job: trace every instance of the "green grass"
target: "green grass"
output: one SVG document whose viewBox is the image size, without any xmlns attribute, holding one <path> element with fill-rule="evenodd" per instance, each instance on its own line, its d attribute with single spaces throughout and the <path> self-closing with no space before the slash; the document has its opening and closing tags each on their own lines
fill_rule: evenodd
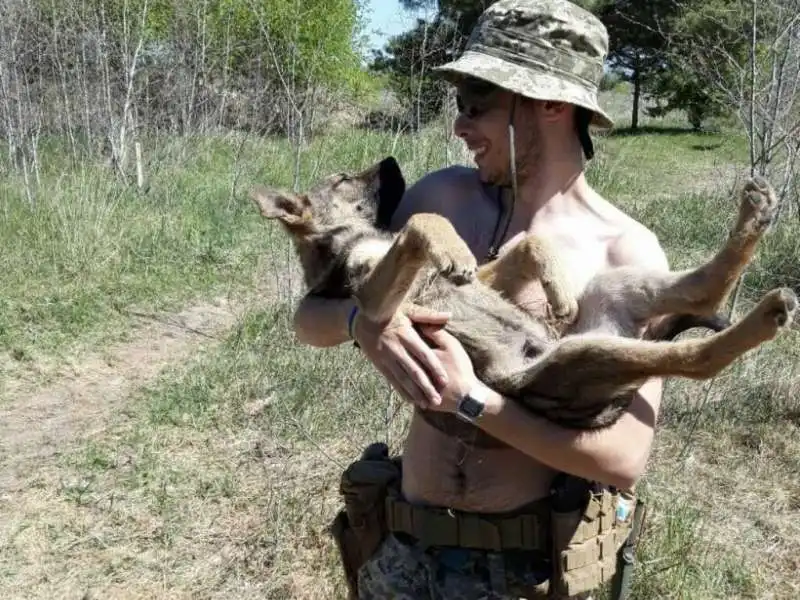
<svg viewBox="0 0 800 600">
<path fill-rule="evenodd" d="M 260 407 L 257 423 L 262 430 L 278 437 L 286 433 L 287 423 L 294 424 L 313 438 L 330 438 L 351 427 L 356 430 L 376 430 L 385 419 L 384 411 L 370 411 L 380 393 L 380 379 L 365 369 L 356 349 L 346 346 L 322 352 L 297 345 L 290 330 L 291 314 L 289 305 L 279 304 L 268 309 L 245 315 L 233 333 L 223 341 L 214 355 L 177 378 L 146 392 L 149 420 L 151 426 L 201 427 L 236 426 L 253 418 L 247 414 L 255 406 Z M 358 415 L 358 422 L 353 422 L 353 415 Z"/>
<path fill-rule="evenodd" d="M 151 154 L 146 193 L 122 185 L 113 172 L 98 164 L 83 163 L 81 167 L 63 171 L 67 163 L 56 144 L 47 144 L 41 156 L 41 184 L 30 203 L 21 177 L 13 174 L 0 184 L 4 201 L 0 219 L 0 242 L 5 250 L 0 259 L 5 293 L 0 300 L 0 344 L 15 358 L 51 356 L 68 353 L 123 335 L 129 326 L 128 308 L 148 312 L 174 309 L 193 299 L 250 289 L 254 279 L 272 268 L 274 227 L 265 226 L 245 194 L 254 182 L 292 188 L 296 161 L 291 148 L 285 141 L 227 136 L 152 141 L 144 146 Z M 409 137 L 355 132 L 348 135 L 316 138 L 303 152 L 298 167 L 301 187 L 329 172 L 360 167 L 392 152 L 408 166 L 408 177 L 415 178 L 442 162 L 444 132 L 429 133 L 425 144 Z"/>
<path fill-rule="evenodd" d="M 67 555 L 56 550 L 37 556 L 36 564 L 48 570 L 48 579 L 102 595 L 111 594 L 124 582 L 136 597 L 151 597 L 169 590 L 192 597 L 246 597 L 245 585 L 261 598 L 338 597 L 343 593 L 336 558 L 324 528 L 338 506 L 338 469 L 376 435 L 397 445 L 402 433 L 389 416 L 401 409 L 380 380 L 349 347 L 320 353 L 292 344 L 287 304 L 249 312 L 213 351 L 170 369 L 131 399 L 132 416 L 59 460 L 59 484 L 55 492 L 45 489 L 47 514 L 25 522 L 5 551 L 10 573 L 5 589 L 7 598 L 24 572 L 23 547 L 71 548 Z M 35 590 L 45 596 L 49 587 L 42 581 Z"/>
<path fill-rule="evenodd" d="M 130 312 L 170 311 L 225 293 L 240 300 L 244 312 L 234 327 L 137 389 L 77 446 L 66 445 L 35 468 L 2 506 L 7 517 L 0 534 L 0 587 L 3 597 L 52 597 L 66 593 L 81 597 L 303 598 L 340 597 L 343 589 L 337 558 L 325 528 L 339 506 L 338 486 L 341 469 L 369 442 L 380 439 L 399 450 L 410 414 L 352 346 L 317 351 L 295 343 L 290 318 L 299 289 L 288 272 L 296 260 L 282 232 L 259 218 L 245 195 L 252 182 L 292 187 L 296 156 L 284 140 L 234 136 L 149 140 L 148 192 L 125 188 L 105 169 L 85 161 L 76 168 L 54 140 L 43 153 L 42 183 L 31 206 L 16 175 L 0 183 L 5 201 L 0 216 L 4 293 L 0 303 L 0 339 L 12 364 L 33 365 L 104 349 L 117 340 L 138 335 Z M 673 381 L 668 385 L 656 448 L 641 491 L 648 500 L 647 528 L 637 557 L 635 599 L 790 598 L 799 588 L 800 407 L 797 402 L 799 351 L 797 330 L 755 352 L 712 382 Z M 687 266 L 717 248 L 734 217 L 733 176 L 745 174 L 746 149 L 741 137 L 726 133 L 694 133 L 675 130 L 681 122 L 645 120 L 643 125 L 670 129 L 601 137 L 588 177 L 600 192 L 657 232 L 674 267 Z M 399 159 L 410 181 L 460 155 L 447 130 L 440 125 L 414 137 L 346 130 L 315 137 L 300 155 L 300 186 L 330 172 L 361 167 L 391 153 Z M 793 215 L 781 222 L 764 242 L 746 278 L 740 312 L 773 285 L 798 285 L 798 226 Z"/>
<path fill-rule="evenodd" d="M 200 168 L 189 158 L 185 164 L 193 164 L 191 169 L 179 168 L 180 160 L 153 175 L 149 192 L 145 194 L 122 188 L 112 175 L 98 167 L 65 174 L 45 174 L 34 205 L 29 204 L 17 181 L 7 182 L 9 191 L 0 223 L 0 241 L 7 250 L 1 257 L 5 288 L 0 311 L 0 345 L 36 354 L 56 353 L 115 337 L 127 328 L 125 309 L 165 310 L 179 306 L 193 296 L 213 293 L 216 288 L 247 284 L 259 261 L 253 247 L 265 237 L 246 205 L 229 197 L 231 163 L 222 151 L 213 169 Z M 225 142 L 218 143 L 224 152 Z"/>
<path fill-rule="evenodd" d="M 92 535 L 71 531 L 55 535 L 58 543 L 70 542 L 75 554 L 61 559 L 51 567 L 85 572 L 99 591 L 110 589 L 93 572 L 108 560 L 94 546 L 113 547 L 121 535 L 126 559 L 120 575 L 144 590 L 152 590 L 156 578 L 172 589 L 199 592 L 189 573 L 203 565 L 202 593 L 210 597 L 254 584 L 268 598 L 339 597 L 343 589 L 334 551 L 324 530 L 338 507 L 337 487 L 340 470 L 370 441 L 383 440 L 399 450 L 408 414 L 351 347 L 315 351 L 292 343 L 289 305 L 249 312 L 214 350 L 168 371 L 132 399 L 133 419 L 67 457 L 63 468 L 75 483 L 61 491 L 60 502 L 70 505 L 71 520 L 92 522 Z M 648 501 L 647 527 L 638 557 L 634 598 L 763 598 L 766 585 L 784 593 L 798 582 L 790 567 L 800 547 L 794 535 L 800 474 L 797 404 L 784 388 L 793 381 L 787 369 L 800 361 L 796 334 L 739 364 L 717 382 L 712 404 L 696 407 L 708 384 L 688 382 L 669 386 L 659 443 L 641 492 Z M 229 570 L 210 563 L 209 538 L 223 545 L 235 558 Z M 157 567 L 135 557 L 157 548 L 171 562 Z M 786 374 L 769 378 L 766 369 Z"/>
</svg>

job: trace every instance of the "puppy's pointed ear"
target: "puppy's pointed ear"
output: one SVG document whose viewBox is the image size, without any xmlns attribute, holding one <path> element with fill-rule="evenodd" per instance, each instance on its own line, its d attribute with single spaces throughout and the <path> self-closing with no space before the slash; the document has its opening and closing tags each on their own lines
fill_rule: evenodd
<svg viewBox="0 0 800 600">
<path fill-rule="evenodd" d="M 377 195 L 378 201 L 378 226 L 384 228 L 389 228 L 393 215 L 397 209 L 404 194 L 406 189 L 405 180 L 400 166 L 394 157 L 389 156 L 379 163 L 378 173 L 379 181 L 379 187 Z"/>
<path fill-rule="evenodd" d="M 311 214 L 308 208 L 307 197 L 269 189 L 263 186 L 257 186 L 250 192 L 250 197 L 258 207 L 262 216 L 268 219 L 278 219 L 287 227 L 291 229 L 311 229 Z"/>
<path fill-rule="evenodd" d="M 303 204 L 302 200 L 299 196 L 270 189 L 263 186 L 256 186 L 250 193 L 251 198 L 259 208 L 262 216 L 268 219 L 280 219 L 293 216 L 298 217 L 302 215 Z"/>
</svg>

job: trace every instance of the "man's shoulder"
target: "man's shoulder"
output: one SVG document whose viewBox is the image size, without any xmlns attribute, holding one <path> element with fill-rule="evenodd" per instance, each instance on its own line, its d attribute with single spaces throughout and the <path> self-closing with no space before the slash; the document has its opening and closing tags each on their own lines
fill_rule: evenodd
<svg viewBox="0 0 800 600">
<path fill-rule="evenodd" d="M 393 219 L 393 227 L 401 227 L 411 215 L 420 212 L 431 212 L 448 216 L 452 203 L 452 199 L 463 196 L 465 192 L 480 190 L 480 183 L 475 169 L 460 165 L 452 165 L 425 174 L 407 188 L 398 206 Z"/>
<path fill-rule="evenodd" d="M 406 192 L 406 197 L 413 200 L 420 196 L 425 196 L 434 191 L 448 191 L 455 188 L 461 188 L 465 186 L 478 188 L 480 184 L 476 169 L 461 165 L 451 165 L 431 172 L 424 175 L 411 185 Z"/>
<path fill-rule="evenodd" d="M 605 218 L 612 223 L 616 233 L 613 237 L 613 242 L 609 245 L 608 254 L 609 263 L 613 266 L 639 266 L 661 270 L 669 269 L 667 257 L 658 237 L 651 229 L 621 209 L 598 194 L 598 198 L 605 208 L 604 213 Z"/>
<path fill-rule="evenodd" d="M 651 229 L 629 216 L 622 226 L 619 234 L 609 248 L 609 261 L 616 266 L 638 266 L 660 270 L 669 270 L 669 263 L 665 252 L 657 235 Z"/>
</svg>

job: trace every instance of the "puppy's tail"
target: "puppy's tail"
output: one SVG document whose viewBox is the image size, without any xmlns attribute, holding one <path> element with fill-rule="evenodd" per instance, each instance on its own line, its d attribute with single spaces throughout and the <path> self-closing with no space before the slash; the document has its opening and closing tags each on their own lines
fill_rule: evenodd
<svg viewBox="0 0 800 600">
<path fill-rule="evenodd" d="M 671 315 L 663 319 L 654 327 L 647 331 L 645 338 L 657 341 L 672 341 L 679 335 L 691 329 L 702 327 L 711 330 L 715 332 L 719 332 L 731 326 L 731 322 L 729 318 L 719 313 L 711 316 L 702 316 L 686 314 Z"/>
</svg>

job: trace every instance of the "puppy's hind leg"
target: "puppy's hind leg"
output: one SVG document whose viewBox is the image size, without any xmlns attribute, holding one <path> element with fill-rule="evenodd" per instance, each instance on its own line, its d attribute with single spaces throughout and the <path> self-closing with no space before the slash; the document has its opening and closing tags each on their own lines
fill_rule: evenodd
<svg viewBox="0 0 800 600">
<path fill-rule="evenodd" d="M 516 389 L 518 400 L 535 411 L 547 413 L 564 421 L 594 418 L 619 399 L 630 395 L 650 377 L 680 376 L 695 379 L 706 379 L 714 376 L 746 352 L 775 337 L 779 330 L 790 325 L 797 308 L 797 296 L 789 289 L 777 289 L 770 292 L 742 319 L 724 331 L 703 338 L 670 342 L 654 342 L 611 336 L 575 337 L 565 338 L 533 364 L 512 375 L 500 385 L 505 389 Z"/>
<path fill-rule="evenodd" d="M 466 283 L 473 279 L 477 270 L 477 261 L 469 248 L 448 221 L 441 216 L 429 213 L 420 213 L 412 216 L 399 233 L 389 250 L 373 269 L 356 295 L 363 314 L 370 320 L 384 322 L 389 320 L 403 303 L 423 268 L 433 267 L 441 274 L 457 284 Z"/>
<path fill-rule="evenodd" d="M 711 260 L 697 268 L 679 272 L 653 273 L 645 270 L 627 267 L 613 270 L 597 278 L 598 289 L 615 289 L 614 299 L 623 303 L 632 311 L 637 321 L 666 314 L 685 313 L 707 316 L 715 314 L 725 303 L 737 280 L 752 259 L 756 246 L 774 218 L 779 203 L 773 189 L 765 179 L 758 177 L 746 182 L 740 192 L 739 212 L 737 221 L 724 245 Z"/>
</svg>

